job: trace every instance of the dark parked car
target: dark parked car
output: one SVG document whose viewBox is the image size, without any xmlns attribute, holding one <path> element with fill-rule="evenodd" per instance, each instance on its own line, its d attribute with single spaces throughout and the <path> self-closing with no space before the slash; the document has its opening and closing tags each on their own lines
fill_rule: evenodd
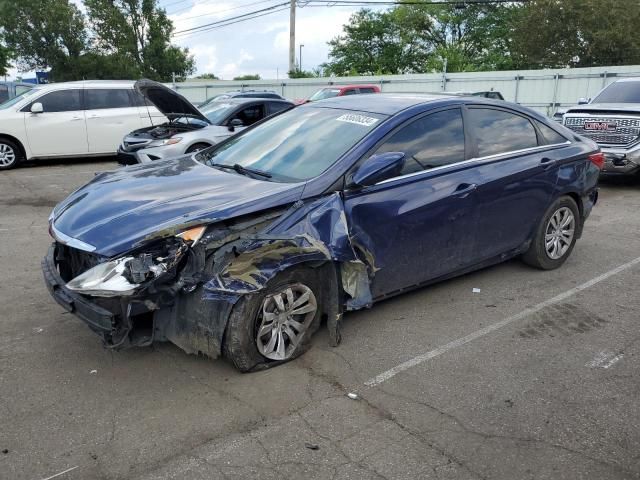
<svg viewBox="0 0 640 480">
<path fill-rule="evenodd" d="M 283 97 L 272 90 L 241 90 L 236 91 L 231 91 L 215 95 L 199 105 L 198 108 L 204 107 L 215 101 L 219 101 L 234 98 L 259 98 L 272 99 L 287 100 Z"/>
<path fill-rule="evenodd" d="M 560 267 L 570 254 L 597 199 L 597 179 L 604 160 L 595 143 L 530 110 L 505 102 L 476 98 L 380 94 L 336 98 L 308 104 L 277 115 L 195 155 L 102 173 L 58 205 L 50 216 L 50 231 L 55 240 L 42 264 L 48 289 L 59 304 L 79 316 L 111 349 L 168 340 L 190 353 L 227 357 L 244 372 L 288 360 L 303 352 L 315 330 L 326 319 L 333 344 L 338 342 L 341 315 L 396 294 L 518 256 L 542 270 Z"/>
</svg>

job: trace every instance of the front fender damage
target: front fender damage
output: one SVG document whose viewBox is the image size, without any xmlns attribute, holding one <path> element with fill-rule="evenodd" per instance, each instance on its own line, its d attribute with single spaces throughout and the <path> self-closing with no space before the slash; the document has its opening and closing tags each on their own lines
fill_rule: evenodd
<svg viewBox="0 0 640 480">
<path fill-rule="evenodd" d="M 297 203 L 286 211 L 269 212 L 228 225 L 212 227 L 197 245 L 191 248 L 188 260 L 179 280 L 182 292 L 176 300 L 174 307 L 157 312 L 160 336 L 171 341 L 189 353 L 201 353 L 214 358 L 220 354 L 227 320 L 233 307 L 240 297 L 260 292 L 278 273 L 301 263 L 313 267 L 330 266 L 335 275 L 327 275 L 327 290 L 334 301 L 329 301 L 325 314 L 332 344 L 337 345 L 340 340 L 340 323 L 344 310 L 353 310 L 371 306 L 372 298 L 369 286 L 375 271 L 372 255 L 360 245 L 353 246 L 341 194 L 335 193 L 328 196 Z"/>
</svg>

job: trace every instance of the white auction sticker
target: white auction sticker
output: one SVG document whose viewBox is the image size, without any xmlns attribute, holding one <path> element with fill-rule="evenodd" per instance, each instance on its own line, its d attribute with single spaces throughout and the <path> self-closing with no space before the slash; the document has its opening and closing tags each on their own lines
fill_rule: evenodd
<svg viewBox="0 0 640 480">
<path fill-rule="evenodd" d="M 352 123 L 369 127 L 373 125 L 378 122 L 378 119 L 358 114 L 345 114 L 335 119 L 338 121 Z"/>
</svg>

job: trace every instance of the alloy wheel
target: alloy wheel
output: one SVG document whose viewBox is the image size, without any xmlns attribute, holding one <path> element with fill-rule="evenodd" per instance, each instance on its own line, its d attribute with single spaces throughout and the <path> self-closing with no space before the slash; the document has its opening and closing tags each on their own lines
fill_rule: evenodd
<svg viewBox="0 0 640 480">
<path fill-rule="evenodd" d="M 570 248 L 575 234 L 575 217 L 572 210 L 567 207 L 561 207 L 553 213 L 547 225 L 545 232 L 545 249 L 547 256 L 551 259 L 556 260 L 562 258 Z"/>
<path fill-rule="evenodd" d="M 265 297 L 258 315 L 258 326 L 256 334 L 256 343 L 259 353 L 270 360 L 287 360 L 292 356 L 311 324 L 317 312 L 317 300 L 312 290 L 304 284 L 294 284 L 283 287 L 280 291 Z"/>
<path fill-rule="evenodd" d="M 16 154 L 13 148 L 9 144 L 0 143 L 0 166 L 7 167 L 11 165 L 15 162 L 16 158 Z"/>
</svg>

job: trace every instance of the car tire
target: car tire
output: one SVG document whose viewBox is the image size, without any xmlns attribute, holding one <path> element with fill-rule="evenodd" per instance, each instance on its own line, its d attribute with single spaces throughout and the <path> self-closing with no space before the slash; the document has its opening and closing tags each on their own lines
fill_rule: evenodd
<svg viewBox="0 0 640 480">
<path fill-rule="evenodd" d="M 207 143 L 197 143 L 192 145 L 187 149 L 185 153 L 188 154 L 194 153 L 204 149 L 210 147 L 211 145 Z"/>
<path fill-rule="evenodd" d="M 311 337 L 319 327 L 322 315 L 322 285 L 321 270 L 307 267 L 294 267 L 275 276 L 266 287 L 255 294 L 241 297 L 232 310 L 226 329 L 223 347 L 224 354 L 242 373 L 270 367 L 290 361 L 305 352 L 309 346 Z M 293 309 L 305 312 L 301 314 L 286 315 L 291 310 L 290 298 L 294 298 Z M 298 335 L 294 343 L 289 336 L 291 332 Z M 308 294 L 308 300 L 300 299 Z M 274 345 L 270 342 L 275 336 Z"/>
<path fill-rule="evenodd" d="M 575 245 L 581 226 L 581 219 L 578 207 L 572 197 L 564 196 L 555 201 L 546 212 L 536 230 L 531 244 L 528 250 L 522 257 L 524 262 L 534 267 L 546 270 L 556 269 L 564 263 L 570 255 Z"/>
<path fill-rule="evenodd" d="M 20 147 L 13 141 L 4 138 L 0 138 L 0 170 L 6 170 L 14 168 L 22 161 L 22 151 Z"/>
</svg>

